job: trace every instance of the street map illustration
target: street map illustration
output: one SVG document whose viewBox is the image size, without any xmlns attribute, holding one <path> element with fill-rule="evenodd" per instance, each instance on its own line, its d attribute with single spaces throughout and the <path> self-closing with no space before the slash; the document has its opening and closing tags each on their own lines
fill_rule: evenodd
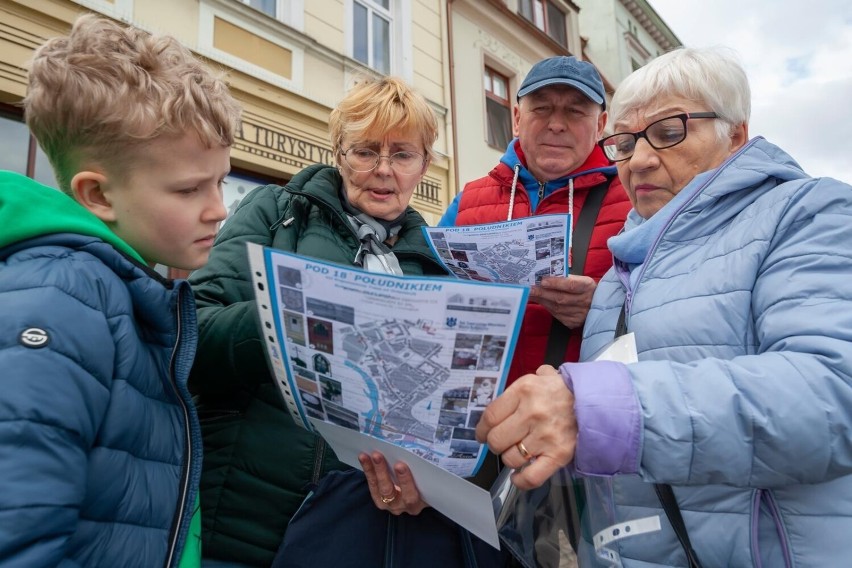
<svg viewBox="0 0 852 568">
<path fill-rule="evenodd" d="M 435 255 L 450 273 L 460 279 L 530 285 L 538 285 L 545 276 L 563 276 L 567 275 L 570 245 L 570 216 L 564 214 L 535 216 L 515 220 L 488 224 L 448 227 L 423 227 L 423 232 Z"/>
<path fill-rule="evenodd" d="M 523 311 L 528 289 L 519 286 L 491 285 L 445 278 L 418 278 L 369 273 L 320 262 L 266 248 L 268 282 L 277 339 L 266 343 L 280 388 L 296 421 L 309 428 L 311 419 L 325 421 L 391 443 L 462 477 L 474 475 L 484 457 L 484 447 L 475 440 L 475 427 L 487 404 L 501 392 Z"/>
</svg>

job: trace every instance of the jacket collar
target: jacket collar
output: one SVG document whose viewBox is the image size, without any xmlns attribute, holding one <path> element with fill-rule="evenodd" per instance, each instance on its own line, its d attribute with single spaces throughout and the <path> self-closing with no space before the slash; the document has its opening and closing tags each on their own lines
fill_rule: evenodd
<svg viewBox="0 0 852 568">
<path fill-rule="evenodd" d="M 575 189 L 580 190 L 600 184 L 608 178 L 617 175 L 616 167 L 609 162 L 599 147 L 596 145 L 583 164 L 565 176 L 545 183 L 544 197 L 546 197 L 555 191 L 568 185 L 569 180 L 573 179 Z M 499 166 L 492 171 L 491 175 L 504 183 L 507 176 L 510 184 L 515 165 L 520 165 L 519 181 L 528 192 L 537 192 L 539 188 L 539 182 L 527 168 L 526 158 L 523 152 L 518 138 L 514 138 L 510 143 L 500 161 L 504 165 L 509 167 L 509 173 Z"/>
</svg>

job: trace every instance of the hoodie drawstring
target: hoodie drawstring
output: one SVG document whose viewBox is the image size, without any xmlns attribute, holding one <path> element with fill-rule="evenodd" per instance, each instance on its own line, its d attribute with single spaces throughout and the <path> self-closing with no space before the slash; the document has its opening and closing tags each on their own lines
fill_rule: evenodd
<svg viewBox="0 0 852 568">
<path fill-rule="evenodd" d="M 519 163 L 514 166 L 514 175 L 512 183 L 509 203 L 509 207 L 507 221 L 513 220 L 512 219 L 517 183 L 521 166 Z"/>
<path fill-rule="evenodd" d="M 574 178 L 569 178 L 569 185 L 568 209 L 569 221 L 569 244 L 568 265 L 569 269 L 572 267 L 573 259 L 572 249 L 573 245 L 573 239 L 574 217 L 573 213 L 574 205 Z"/>
</svg>

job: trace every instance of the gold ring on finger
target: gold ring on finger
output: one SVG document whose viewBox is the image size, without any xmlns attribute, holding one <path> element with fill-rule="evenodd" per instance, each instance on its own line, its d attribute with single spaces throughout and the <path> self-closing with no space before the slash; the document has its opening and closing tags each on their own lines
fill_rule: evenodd
<svg viewBox="0 0 852 568">
<path fill-rule="evenodd" d="M 516 447 L 523 458 L 528 461 L 530 460 L 532 456 L 525 446 L 521 440 L 516 445 Z"/>
</svg>

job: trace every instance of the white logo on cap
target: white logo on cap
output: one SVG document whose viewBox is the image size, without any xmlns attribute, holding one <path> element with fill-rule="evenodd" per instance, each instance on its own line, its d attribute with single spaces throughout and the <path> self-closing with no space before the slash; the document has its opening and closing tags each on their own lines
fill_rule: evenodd
<svg viewBox="0 0 852 568">
<path fill-rule="evenodd" d="M 21 344 L 28 347 L 39 348 L 46 346 L 49 342 L 50 339 L 46 331 L 42 329 L 33 327 L 34 328 L 29 328 L 23 331 L 19 339 Z"/>
</svg>

